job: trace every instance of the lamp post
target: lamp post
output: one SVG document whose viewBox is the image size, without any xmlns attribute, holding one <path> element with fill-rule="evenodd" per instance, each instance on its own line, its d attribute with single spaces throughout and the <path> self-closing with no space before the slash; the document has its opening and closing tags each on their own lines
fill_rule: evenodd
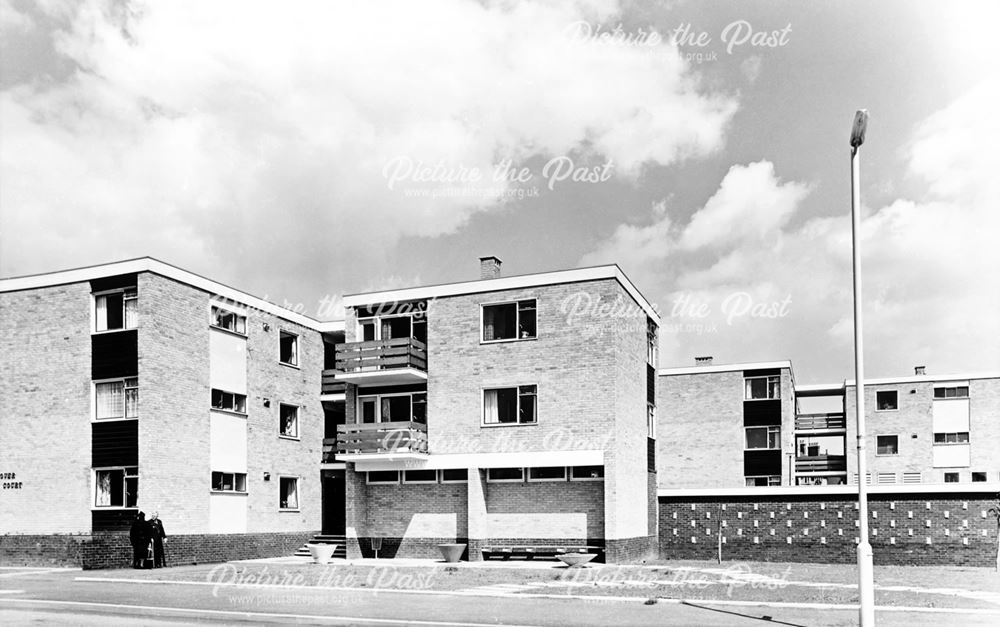
<svg viewBox="0 0 1000 627">
<path fill-rule="evenodd" d="M 860 250 L 861 228 L 860 211 L 859 150 L 864 141 L 869 115 L 865 109 L 856 112 L 850 140 L 851 152 L 852 220 L 854 327 L 855 373 L 856 388 L 857 454 L 859 517 L 859 542 L 857 546 L 857 556 L 859 575 L 860 627 L 871 627 L 875 626 L 874 607 L 873 559 L 871 545 L 869 541 L 868 518 L 864 392 L 863 339 L 862 322 L 862 290 Z"/>
</svg>

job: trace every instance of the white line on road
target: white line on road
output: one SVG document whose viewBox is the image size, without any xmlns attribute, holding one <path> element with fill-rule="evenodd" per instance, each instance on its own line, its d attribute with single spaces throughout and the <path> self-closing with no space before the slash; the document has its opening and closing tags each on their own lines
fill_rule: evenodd
<svg viewBox="0 0 1000 627">
<path fill-rule="evenodd" d="M 75 581 L 90 582 L 147 584 L 162 584 L 229 587 L 246 589 L 309 590 L 436 595 L 441 596 L 502 596 L 521 599 L 533 598 L 540 599 L 598 601 L 636 602 L 645 603 L 649 597 L 641 596 L 622 596 L 521 593 L 501 593 L 497 590 L 481 593 L 471 589 L 457 591 L 435 590 L 414 590 L 383 588 L 364 588 L 302 585 L 218 583 L 212 582 L 93 577 L 76 577 Z M 657 597 L 657 602 L 667 604 L 696 604 L 779 607 L 788 608 L 857 611 L 858 604 L 846 604 L 794 602 L 679 599 Z M 1000 616 L 1000 609 L 919 607 L 915 606 L 876 606 L 876 611 L 989 615 Z"/>
<path fill-rule="evenodd" d="M 21 594 L 25 592 L 22 590 L 0 590 L 0 594 Z"/>
</svg>

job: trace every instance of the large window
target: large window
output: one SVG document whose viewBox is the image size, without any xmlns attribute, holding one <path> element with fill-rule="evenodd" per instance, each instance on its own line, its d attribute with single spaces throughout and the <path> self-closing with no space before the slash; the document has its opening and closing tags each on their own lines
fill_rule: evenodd
<svg viewBox="0 0 1000 627">
<path fill-rule="evenodd" d="M 657 327 L 655 323 L 651 319 L 647 319 L 647 363 L 655 367 L 657 366 L 658 350 Z"/>
<path fill-rule="evenodd" d="M 95 331 L 106 331 L 136 328 L 138 315 L 137 300 L 137 288 L 129 288 L 95 295 Z"/>
<path fill-rule="evenodd" d="M 969 432 L 957 432 L 953 433 L 934 433 L 934 444 L 965 444 L 969 443 Z"/>
<path fill-rule="evenodd" d="M 490 468 L 487 472 L 487 482 L 523 482 L 524 478 L 524 468 Z"/>
<path fill-rule="evenodd" d="M 298 493 L 298 477 L 279 477 L 279 489 L 280 493 L 279 510 L 299 510 Z"/>
<path fill-rule="evenodd" d="M 468 469 L 443 469 L 441 472 L 441 483 L 465 483 L 468 479 Z"/>
<path fill-rule="evenodd" d="M 536 409 L 536 399 L 537 389 L 535 385 L 523 385 L 515 387 L 491 389 L 484 390 L 484 408 L 483 421 L 485 425 L 512 424 L 532 424 L 537 422 Z"/>
<path fill-rule="evenodd" d="M 138 467 L 124 467 L 122 468 L 111 468 L 95 469 L 95 507 L 126 507 L 131 508 L 137 505 Z"/>
<path fill-rule="evenodd" d="M 279 334 L 280 349 L 279 359 L 282 364 L 297 366 L 299 362 L 298 355 L 298 336 L 289 332 L 281 331 Z"/>
<path fill-rule="evenodd" d="M 763 426 L 761 427 L 748 427 L 745 429 L 746 433 L 746 449 L 780 449 L 780 426 Z"/>
<path fill-rule="evenodd" d="M 229 492 L 246 493 L 246 473 L 233 473 L 212 471 L 212 490 L 220 492 Z"/>
<path fill-rule="evenodd" d="M 536 303 L 534 299 L 513 302 L 487 305 L 482 305 L 482 342 L 521 339 L 530 339 L 536 337 Z"/>
<path fill-rule="evenodd" d="M 647 404 L 647 437 L 654 439 L 656 438 L 656 421 L 655 406 L 651 404 Z"/>
<path fill-rule="evenodd" d="M 876 438 L 876 454 L 889 456 L 898 454 L 898 435 L 878 435 Z"/>
<path fill-rule="evenodd" d="M 280 435 L 285 437 L 294 438 L 299 438 L 299 408 L 298 406 L 281 403 L 279 408 L 280 416 Z"/>
<path fill-rule="evenodd" d="M 876 391 L 876 407 L 878 411 L 894 411 L 898 409 L 898 392 L 895 390 L 890 390 L 886 391 Z"/>
<path fill-rule="evenodd" d="M 421 392 L 386 395 L 368 396 L 359 396 L 357 407 L 357 424 L 369 424 L 379 422 L 407 422 L 411 421 L 426 424 L 426 392 Z"/>
<path fill-rule="evenodd" d="M 246 396 L 242 394 L 234 393 L 216 389 L 212 389 L 212 408 L 214 409 L 234 412 L 244 414 L 246 413 Z"/>
<path fill-rule="evenodd" d="M 576 466 L 571 468 L 570 480 L 580 481 L 585 480 L 602 480 L 604 477 L 604 466 Z"/>
<path fill-rule="evenodd" d="M 934 399 L 969 398 L 969 388 L 966 384 L 962 386 L 944 387 L 934 387 Z"/>
<path fill-rule="evenodd" d="M 96 419 L 100 420 L 115 419 L 136 418 L 138 414 L 138 378 L 127 378 L 119 380 L 95 383 L 95 393 Z"/>
<path fill-rule="evenodd" d="M 371 471 L 366 473 L 366 479 L 368 484 L 378 485 L 379 484 L 398 484 L 400 481 L 400 471 Z"/>
<path fill-rule="evenodd" d="M 566 467 L 535 467 L 528 469 L 528 481 L 540 482 L 545 481 L 565 481 L 567 477 Z"/>
<path fill-rule="evenodd" d="M 781 486 L 781 477 L 778 475 L 767 475 L 765 476 L 749 476 L 745 477 L 745 486 L 748 487 L 777 486 Z"/>
<path fill-rule="evenodd" d="M 220 328 L 236 333 L 246 335 L 246 316 L 216 306 L 212 306 L 211 311 L 211 325 Z"/>
<path fill-rule="evenodd" d="M 745 400 L 780 399 L 780 376 L 776 375 L 771 376 L 749 377 L 745 378 Z"/>
<path fill-rule="evenodd" d="M 403 476 L 403 483 L 420 484 L 437 483 L 438 478 L 438 474 L 436 470 L 419 469 L 421 470 L 405 470 Z"/>
</svg>

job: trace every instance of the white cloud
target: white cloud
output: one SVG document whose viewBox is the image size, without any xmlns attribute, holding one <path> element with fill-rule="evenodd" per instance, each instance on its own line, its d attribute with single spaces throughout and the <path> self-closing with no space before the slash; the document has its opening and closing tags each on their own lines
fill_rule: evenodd
<svg viewBox="0 0 1000 627">
<path fill-rule="evenodd" d="M 422 3 L 292 3 L 277 10 L 271 2 L 83 3 L 55 39 L 59 50 L 82 68 L 69 80 L 55 85 L 21 84 L 0 94 L 4 131 L 0 162 L 5 183 L 0 189 L 5 274 L 152 252 L 182 265 L 235 265 L 251 250 L 270 255 L 277 271 L 289 271 L 310 249 L 342 263 L 376 263 L 402 234 L 433 235 L 454 231 L 474 212 L 497 206 L 495 193 L 456 198 L 409 197 L 388 188 L 382 172 L 385 162 L 402 154 L 422 163 L 490 170 L 500 156 L 558 155 L 580 150 L 604 155 L 615 163 L 615 176 L 635 177 L 644 162 L 668 163 L 717 150 L 736 104 L 725 96 L 703 93 L 672 48 L 618 49 L 565 37 L 567 24 L 616 13 L 615 3 L 564 5 L 439 0 Z"/>
</svg>

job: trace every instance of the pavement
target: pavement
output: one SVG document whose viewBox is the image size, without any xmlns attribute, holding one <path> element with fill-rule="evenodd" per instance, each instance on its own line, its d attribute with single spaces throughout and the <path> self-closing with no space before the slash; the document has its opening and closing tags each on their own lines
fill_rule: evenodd
<svg viewBox="0 0 1000 627">
<path fill-rule="evenodd" d="M 557 568 L 552 562 L 517 562 L 463 563 L 457 567 L 425 560 L 336 560 L 327 568 L 301 559 L 280 558 L 215 565 L 184 566 L 154 571 L 0 568 L 0 625 L 74 625 L 277 624 L 468 626 L 497 625 L 543 627 L 571 625 L 748 625 L 766 623 L 785 625 L 855 625 L 857 606 L 849 602 L 785 601 L 796 586 L 820 595 L 835 595 L 846 582 L 796 581 L 778 594 L 764 586 L 761 598 L 741 599 L 725 595 L 722 588 L 705 588 L 710 598 L 687 598 L 686 588 L 670 599 L 644 593 L 630 595 L 626 580 L 582 589 L 564 585 L 565 577 L 552 578 Z M 950 594 L 952 607 L 883 605 L 877 608 L 879 625 L 1000 625 L 1000 575 L 979 568 L 972 573 L 984 585 L 941 589 L 927 596 Z M 386 586 L 370 586 L 362 577 L 352 585 L 345 579 L 323 579 L 323 573 L 336 573 L 340 576 L 377 572 Z M 657 573 L 665 567 L 653 565 L 623 571 L 617 567 L 596 565 L 589 573 Z M 700 571 L 719 577 L 732 577 L 709 564 L 679 567 L 681 572 Z M 937 573 L 923 572 L 919 579 L 934 580 Z M 431 580 L 445 568 L 450 578 Z M 751 578 L 768 577 L 749 570 L 744 573 Z M 943 592 L 966 591 L 967 597 Z M 245 573 L 242 578 L 218 573 Z M 392 579 L 380 574 L 394 572 Z"/>
</svg>

